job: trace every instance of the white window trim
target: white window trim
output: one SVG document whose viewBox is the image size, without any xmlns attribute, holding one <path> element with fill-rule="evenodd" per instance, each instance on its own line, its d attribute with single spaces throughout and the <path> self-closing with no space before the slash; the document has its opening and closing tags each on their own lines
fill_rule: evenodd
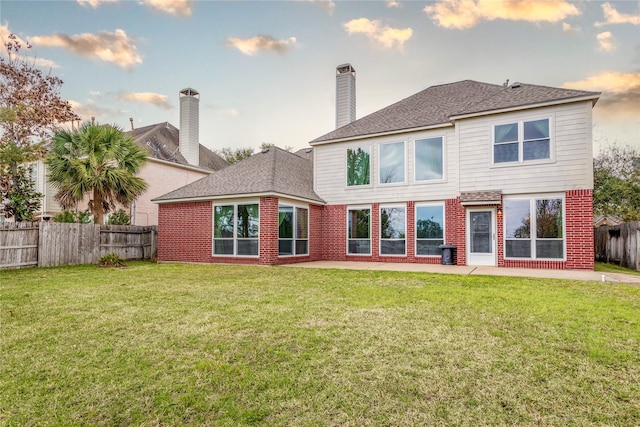
<svg viewBox="0 0 640 427">
<path fill-rule="evenodd" d="M 378 247 L 379 251 L 379 256 L 388 257 L 407 257 L 407 245 L 408 241 L 407 236 L 408 235 L 407 228 L 407 204 L 391 204 L 389 205 L 380 205 L 378 210 L 379 220 L 378 219 L 379 225 L 379 243 Z M 382 209 L 386 208 L 404 208 L 404 220 L 405 228 L 404 235 L 405 235 L 404 239 L 382 239 Z M 382 240 L 393 241 L 399 241 L 404 240 L 405 243 L 404 248 L 404 254 L 382 254 Z"/>
<path fill-rule="evenodd" d="M 378 144 L 377 157 L 377 173 L 378 177 L 377 181 L 380 186 L 386 187 L 390 186 L 407 185 L 407 175 L 408 177 L 407 168 L 408 164 L 407 159 L 407 141 L 393 141 L 391 142 L 384 142 Z M 381 171 L 382 163 L 381 159 L 382 151 L 382 146 L 387 145 L 394 144 L 398 144 L 403 143 L 403 159 L 404 163 L 403 176 L 403 180 L 401 181 L 387 183 L 381 182 L 382 176 Z"/>
<path fill-rule="evenodd" d="M 347 190 L 348 189 L 372 188 L 374 182 L 373 169 L 374 165 L 373 158 L 373 147 L 370 143 L 369 145 L 359 145 L 351 147 L 346 147 L 344 154 L 345 155 L 344 160 L 345 169 L 344 184 Z M 359 148 L 363 149 L 368 147 L 369 151 L 369 184 L 357 185 L 348 185 L 348 150 L 354 150 Z"/>
<path fill-rule="evenodd" d="M 229 201 L 216 203 L 212 203 L 212 233 L 211 237 L 212 247 L 212 257 L 216 257 L 251 258 L 256 259 L 260 257 L 260 209 L 261 205 L 259 200 L 243 200 L 241 201 Z M 238 241 L 237 232 L 237 217 L 238 205 L 250 205 L 253 204 L 258 204 L 258 235 L 257 239 L 258 247 L 257 255 L 238 255 L 237 252 Z M 233 254 L 215 254 L 215 242 L 216 238 L 214 237 L 215 229 L 215 210 L 216 206 L 232 206 L 234 207 L 234 216 L 233 239 Z M 232 239 L 223 239 L 227 241 Z M 249 238 L 241 238 L 245 240 Z"/>
<path fill-rule="evenodd" d="M 372 256 L 372 216 L 373 214 L 372 209 L 372 205 L 355 205 L 353 206 L 347 206 L 346 213 L 345 221 L 346 229 L 346 255 L 351 256 Z M 368 209 L 370 213 L 369 222 L 369 238 L 370 243 L 369 248 L 369 253 L 349 253 L 349 241 L 350 240 L 349 233 L 349 212 L 353 210 L 366 210 Z M 362 239 L 352 239 L 355 240 L 364 240 Z"/>
<path fill-rule="evenodd" d="M 423 184 L 440 183 L 446 181 L 447 174 L 446 173 L 446 161 L 447 157 L 446 152 L 446 140 L 445 135 L 437 135 L 433 136 L 427 136 L 413 139 L 413 181 L 418 184 Z M 442 178 L 437 179 L 425 180 L 418 180 L 416 176 L 417 174 L 417 162 L 416 158 L 417 154 L 416 142 L 421 140 L 430 139 L 434 139 L 440 137 L 442 145 Z"/>
<path fill-rule="evenodd" d="M 491 167 L 495 168 L 515 166 L 546 164 L 555 162 L 555 115 L 546 115 L 544 116 L 539 116 L 523 119 L 519 119 L 505 120 L 493 123 L 491 131 L 490 149 L 491 151 Z M 524 152 L 524 123 L 536 121 L 547 119 L 549 123 L 549 159 L 523 160 Z M 517 124 L 518 130 L 518 161 L 495 163 L 495 131 L 497 126 L 505 125 L 508 124 Z"/>
<path fill-rule="evenodd" d="M 281 206 L 284 207 L 291 207 L 293 210 L 293 236 L 291 240 L 292 242 L 292 254 L 282 254 L 278 253 L 278 257 L 281 258 L 300 257 L 309 256 L 309 232 L 310 212 L 309 205 L 305 205 L 290 203 L 278 203 L 278 215 Z M 307 209 L 307 239 L 297 239 L 297 223 L 298 209 Z M 307 240 L 307 254 L 296 254 L 296 243 L 298 240 L 302 241 Z M 278 241 L 282 240 L 281 239 L 278 233 Z M 279 226 L 278 231 L 279 233 Z"/>
<path fill-rule="evenodd" d="M 441 207 L 443 212 L 443 244 L 447 243 L 446 242 L 446 211 L 444 202 L 440 202 L 436 203 L 415 203 L 414 208 L 414 253 L 416 257 L 429 258 L 441 257 L 441 255 L 423 255 L 417 253 L 418 242 L 417 231 L 417 224 L 418 220 L 417 209 L 420 207 Z M 420 239 L 423 240 L 428 240 L 426 239 Z"/>
<path fill-rule="evenodd" d="M 566 206 L 565 194 L 534 194 L 532 195 L 503 196 L 503 204 L 509 200 L 525 200 L 529 201 L 530 207 L 530 214 L 535 212 L 535 201 L 543 199 L 562 199 L 563 233 L 563 252 L 564 256 L 561 258 L 537 258 L 535 243 L 538 237 L 529 237 L 529 239 L 508 239 L 506 236 L 506 213 L 503 218 L 503 240 L 502 238 L 504 258 L 506 260 L 544 261 L 566 261 L 567 257 Z M 531 257 L 507 257 L 506 250 L 506 244 L 507 240 L 529 240 L 531 243 Z M 530 235 L 533 236 L 536 231 L 535 217 L 530 226 Z"/>
</svg>

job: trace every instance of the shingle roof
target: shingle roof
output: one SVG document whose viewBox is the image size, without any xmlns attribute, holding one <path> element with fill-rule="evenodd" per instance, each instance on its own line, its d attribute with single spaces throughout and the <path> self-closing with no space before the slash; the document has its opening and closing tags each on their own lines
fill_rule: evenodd
<svg viewBox="0 0 640 427">
<path fill-rule="evenodd" d="M 558 102 L 575 98 L 590 97 L 596 99 L 600 93 L 515 83 L 510 86 L 497 85 L 469 80 L 430 87 L 389 106 L 317 138 L 309 143 L 312 144 L 362 136 L 420 128 L 451 123 L 451 118 L 456 116 L 485 113 L 496 110 L 521 108 L 549 102 Z"/>
<path fill-rule="evenodd" d="M 179 130 L 167 122 L 155 124 L 125 132 L 135 138 L 139 146 L 146 149 L 150 157 L 183 165 L 190 165 L 179 151 Z M 200 144 L 199 147 L 199 165 L 191 165 L 212 171 L 216 171 L 227 167 L 228 163 L 221 157 Z"/>
<path fill-rule="evenodd" d="M 253 155 L 199 180 L 159 197 L 153 200 L 159 202 L 175 200 L 196 199 L 225 196 L 238 196 L 254 194 L 278 194 L 325 203 L 313 190 L 313 165 L 311 160 L 272 146 L 270 149 Z"/>
</svg>

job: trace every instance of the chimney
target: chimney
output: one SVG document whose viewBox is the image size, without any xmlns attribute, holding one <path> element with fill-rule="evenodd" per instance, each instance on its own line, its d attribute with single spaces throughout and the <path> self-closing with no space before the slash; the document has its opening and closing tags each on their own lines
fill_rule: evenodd
<svg viewBox="0 0 640 427">
<path fill-rule="evenodd" d="M 336 71 L 336 129 L 356 120 L 356 88 L 355 69 L 348 63 L 337 66 Z"/>
<path fill-rule="evenodd" d="M 199 93 L 195 90 L 191 88 L 187 88 L 180 91 L 180 119 L 179 142 L 179 151 L 190 165 L 199 166 Z"/>
</svg>

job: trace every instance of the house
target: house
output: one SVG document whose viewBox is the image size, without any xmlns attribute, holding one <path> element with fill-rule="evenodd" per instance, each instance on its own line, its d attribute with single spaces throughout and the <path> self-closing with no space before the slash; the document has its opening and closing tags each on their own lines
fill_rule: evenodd
<svg viewBox="0 0 640 427">
<path fill-rule="evenodd" d="M 148 190 L 129 207 L 132 225 L 158 225 L 158 206 L 150 201 L 152 199 L 224 168 L 229 165 L 224 159 L 199 143 L 199 93 L 190 87 L 180 91 L 180 130 L 167 122 L 155 124 L 135 129 L 131 118 L 131 130 L 125 133 L 134 138 L 138 144 L 148 152 L 147 161 L 138 174 L 148 185 Z M 39 218 L 48 219 L 63 211 L 55 199 L 56 190 L 47 180 L 46 165 L 41 161 L 33 165 L 33 176 L 38 191 L 44 194 Z M 78 205 L 78 210 L 86 210 L 88 199 Z"/>
<path fill-rule="evenodd" d="M 312 149 L 290 154 L 276 147 L 154 200 L 159 204 L 159 259 L 166 261 L 254 263 L 271 265 L 313 260 L 344 260 L 413 263 L 441 263 L 441 244 L 455 245 L 455 264 L 529 268 L 594 269 L 592 198 L 592 109 L 599 97 L 599 93 L 518 83 L 499 85 L 467 80 L 430 87 L 358 120 L 351 121 L 310 142 Z M 350 103 L 355 94 L 355 85 L 343 85 L 341 79 L 355 79 L 355 70 L 340 66 L 337 70 L 337 103 Z"/>
</svg>

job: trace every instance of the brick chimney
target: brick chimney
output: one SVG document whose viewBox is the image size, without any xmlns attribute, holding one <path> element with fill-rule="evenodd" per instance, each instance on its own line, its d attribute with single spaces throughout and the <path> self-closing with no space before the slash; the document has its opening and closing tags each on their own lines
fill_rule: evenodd
<svg viewBox="0 0 640 427">
<path fill-rule="evenodd" d="M 336 129 L 356 120 L 356 86 L 355 69 L 348 63 L 337 66 L 336 71 Z"/>
<path fill-rule="evenodd" d="M 187 88 L 180 91 L 180 119 L 179 142 L 179 151 L 190 165 L 199 166 L 199 93 L 195 90 L 191 88 Z"/>
</svg>

